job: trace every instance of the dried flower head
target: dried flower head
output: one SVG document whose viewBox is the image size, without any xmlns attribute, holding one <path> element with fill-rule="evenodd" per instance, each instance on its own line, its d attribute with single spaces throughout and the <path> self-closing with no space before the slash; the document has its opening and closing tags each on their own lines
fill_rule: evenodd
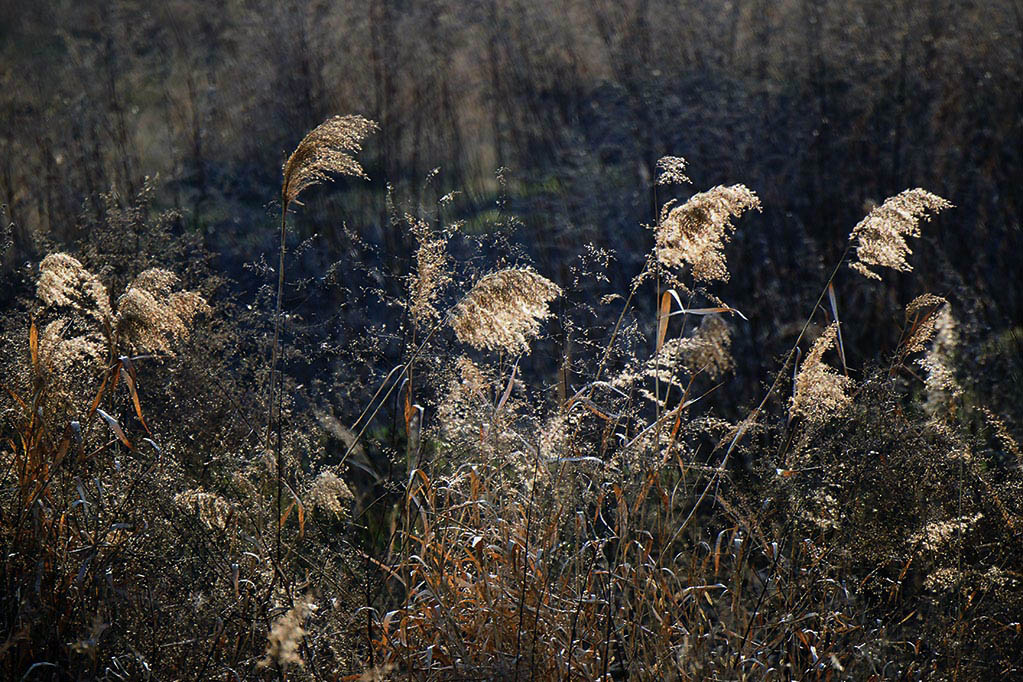
<svg viewBox="0 0 1023 682">
<path fill-rule="evenodd" d="M 357 115 L 331 117 L 308 133 L 284 164 L 283 169 L 282 200 L 287 204 L 297 199 L 304 189 L 330 179 L 331 173 L 366 178 L 365 172 L 353 156 L 360 151 L 363 139 L 378 128 L 376 123 Z"/>
<path fill-rule="evenodd" d="M 940 309 L 947 305 L 947 299 L 927 293 L 917 297 L 906 307 L 906 329 L 909 330 L 909 335 L 904 345 L 906 355 L 924 350 L 928 341 L 932 338 L 936 330 L 936 321 Z"/>
<path fill-rule="evenodd" d="M 820 421 L 843 409 L 850 404 L 851 398 L 846 394 L 851 382 L 849 378 L 838 374 L 833 368 L 823 362 L 823 354 L 835 344 L 838 330 L 837 323 L 833 323 L 816 339 L 796 377 L 794 394 L 790 402 L 790 411 L 792 415 L 801 415 L 813 421 Z"/>
<path fill-rule="evenodd" d="M 102 360 L 104 347 L 102 338 L 92 333 L 87 333 L 69 337 L 64 337 L 72 323 L 65 318 L 59 318 L 45 325 L 39 337 L 40 366 L 53 377 L 63 376 L 74 367 L 96 363 Z"/>
<path fill-rule="evenodd" d="M 664 156 L 657 161 L 657 166 L 660 171 L 656 184 L 658 185 L 673 184 L 687 184 L 691 182 L 690 178 L 685 175 L 684 171 L 687 164 L 686 160 L 682 157 L 670 156 Z"/>
<path fill-rule="evenodd" d="M 319 474 L 310 487 L 308 494 L 308 499 L 310 507 L 332 512 L 336 517 L 341 517 L 348 513 L 350 505 L 354 500 L 354 495 L 346 483 L 332 472 L 328 470 Z"/>
<path fill-rule="evenodd" d="M 866 266 L 882 266 L 909 273 L 913 269 L 905 259 L 911 252 L 905 237 L 920 237 L 919 223 L 923 220 L 930 220 L 931 214 L 952 207 L 950 202 L 921 188 L 907 190 L 887 199 L 883 204 L 871 210 L 866 217 L 855 226 L 849 238 L 857 241 L 856 252 L 858 261 L 849 266 L 866 277 L 879 280 L 881 276 Z"/>
<path fill-rule="evenodd" d="M 731 340 L 729 325 L 717 315 L 705 317 L 694 335 L 681 341 L 680 349 L 683 355 L 685 365 L 690 372 L 704 372 L 709 378 L 714 379 L 730 371 L 735 364 L 730 352 Z"/>
<path fill-rule="evenodd" d="M 173 355 L 171 343 L 188 337 L 192 321 L 200 313 L 209 313 L 209 307 L 203 297 L 194 292 L 186 291 L 172 292 L 171 288 L 178 279 L 172 272 L 159 269 L 150 269 L 138 275 L 118 301 L 115 325 L 118 334 L 138 349 L 150 352 L 160 351 Z"/>
<path fill-rule="evenodd" d="M 415 275 L 410 279 L 410 311 L 414 321 L 421 327 L 437 320 L 440 316 L 435 306 L 436 300 L 443 289 L 451 281 L 446 234 L 436 235 L 426 222 L 406 214 L 406 220 L 417 243 Z"/>
<path fill-rule="evenodd" d="M 460 341 L 479 349 L 502 350 L 512 353 L 526 353 L 529 349 L 529 340 L 537 335 L 541 321 L 549 316 L 548 303 L 562 293 L 558 286 L 529 269 L 512 268 L 493 273 L 481 279 L 452 311 L 451 325 Z"/>
<path fill-rule="evenodd" d="M 203 524 L 210 530 L 216 529 L 225 530 L 234 510 L 230 503 L 218 495 L 198 489 L 191 489 L 175 495 L 174 502 L 181 510 L 196 513 Z"/>
<path fill-rule="evenodd" d="M 274 661 L 283 668 L 291 664 L 304 665 L 298 651 L 306 631 L 304 625 L 306 620 L 314 609 L 314 604 L 305 598 L 300 598 L 292 608 L 274 622 L 268 635 L 268 643 L 265 657 L 259 662 L 258 667 L 267 667 Z"/>
<path fill-rule="evenodd" d="M 907 305 L 907 323 L 913 331 L 905 345 L 907 354 L 927 350 L 926 354 L 916 362 L 926 372 L 925 385 L 926 400 L 924 404 L 925 411 L 932 416 L 944 414 L 950 409 L 955 398 L 961 394 L 962 390 L 955 376 L 955 357 L 959 343 L 957 324 L 947 300 L 926 293 Z M 928 341 L 932 344 L 927 349 Z"/>
<path fill-rule="evenodd" d="M 737 184 L 729 187 L 719 186 L 695 195 L 682 205 L 676 205 L 670 202 L 663 207 L 656 231 L 656 258 L 665 267 L 680 267 L 687 262 L 692 268 L 692 276 L 699 281 L 727 281 L 729 277 L 723 249 L 734 231 L 733 219 L 752 208 L 760 209 L 760 202 L 757 195 L 743 185 Z"/>
<path fill-rule="evenodd" d="M 86 270 L 80 261 L 65 253 L 53 253 L 46 256 L 40 264 L 40 274 L 37 284 L 37 296 L 48 307 L 69 307 L 95 319 L 100 325 L 109 322 L 112 315 L 109 296 L 106 288 L 95 275 Z"/>
</svg>

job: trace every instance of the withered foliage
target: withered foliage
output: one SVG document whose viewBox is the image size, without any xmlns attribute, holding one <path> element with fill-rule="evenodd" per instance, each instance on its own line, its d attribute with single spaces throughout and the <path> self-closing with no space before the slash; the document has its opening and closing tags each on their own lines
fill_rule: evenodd
<svg viewBox="0 0 1023 682">
<path fill-rule="evenodd" d="M 408 244 L 406 268 L 353 275 L 338 268 L 293 289 L 337 285 L 339 306 L 377 305 L 387 321 L 331 345 L 299 314 L 281 316 L 282 271 L 253 265 L 260 287 L 247 306 L 223 291 L 233 286 L 174 249 L 126 262 L 125 248 L 50 253 L 33 273 L 36 292 L 3 325 L 0 538 L 3 542 L 0 668 L 12 680 L 55 667 L 53 678 L 160 679 L 684 680 L 735 679 L 1007 679 L 1018 673 L 1023 560 L 1015 549 L 1023 524 L 1023 473 L 1016 425 L 988 400 L 968 366 L 984 368 L 977 326 L 957 292 L 918 296 L 890 320 L 899 340 L 882 351 L 847 342 L 857 316 L 839 310 L 848 283 L 836 276 L 820 281 L 818 304 L 773 329 L 756 309 L 740 314 L 708 287 L 730 279 L 724 251 L 742 216 L 761 202 L 744 184 L 665 203 L 631 290 L 586 301 L 580 281 L 610 282 L 611 256 L 594 247 L 559 275 L 531 267 L 458 258 L 473 247 L 513 248 L 445 220 L 446 197 L 433 206 L 388 207 Z M 918 222 L 949 203 L 914 189 L 874 210 L 850 235 L 857 267 L 909 270 L 907 237 L 919 234 Z M 284 166 L 283 203 L 333 174 L 364 175 L 354 156 L 375 125 L 359 117 L 337 117 L 312 130 Z M 260 390 L 274 376 L 278 437 L 268 449 Z M 664 157 L 656 185 L 688 183 L 681 157 Z M 762 336 L 778 332 L 791 347 L 781 361 L 762 351 Z"/>
</svg>

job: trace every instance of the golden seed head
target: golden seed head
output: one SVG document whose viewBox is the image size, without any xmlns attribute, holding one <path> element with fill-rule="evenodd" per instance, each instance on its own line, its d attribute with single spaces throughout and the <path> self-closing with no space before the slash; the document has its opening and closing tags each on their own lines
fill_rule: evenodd
<svg viewBox="0 0 1023 682">
<path fill-rule="evenodd" d="M 754 208 L 759 210 L 761 205 L 757 195 L 743 185 L 737 184 L 729 187 L 719 186 L 695 195 L 682 205 L 677 205 L 670 202 L 663 207 L 656 231 L 656 258 L 665 267 L 680 267 L 687 263 L 691 266 L 694 279 L 701 281 L 727 281 L 729 277 L 723 249 L 734 231 L 733 219 Z"/>
<path fill-rule="evenodd" d="M 881 280 L 880 276 L 867 266 L 881 266 L 905 272 L 913 270 L 905 259 L 912 252 L 907 243 L 906 237 L 920 237 L 919 222 L 929 220 L 932 214 L 951 207 L 950 202 L 921 188 L 906 190 L 886 200 L 883 204 L 872 209 L 865 218 L 856 225 L 850 235 L 850 240 L 856 240 L 857 261 L 849 266 L 866 277 Z"/>
<path fill-rule="evenodd" d="M 365 172 L 354 157 L 361 149 L 363 139 L 378 128 L 376 123 L 357 115 L 331 117 L 308 133 L 284 164 L 283 171 L 282 198 L 285 203 L 293 202 L 305 188 L 329 180 L 332 174 L 336 174 L 366 178 Z"/>
<path fill-rule="evenodd" d="M 538 334 L 541 321 L 550 315 L 548 304 L 562 292 L 558 286 L 529 269 L 510 268 L 488 275 L 479 281 L 454 309 L 451 318 L 451 325 L 460 341 L 479 349 L 502 350 L 511 353 L 526 353 L 529 349 L 529 341 Z"/>
<path fill-rule="evenodd" d="M 838 329 L 837 323 L 833 323 L 826 328 L 813 344 L 796 377 L 794 394 L 790 401 L 790 410 L 793 415 L 801 415 L 812 421 L 821 421 L 847 407 L 851 402 L 851 397 L 846 393 L 851 384 L 850 379 L 837 373 L 833 368 L 823 362 L 823 356 L 826 351 L 835 345 Z"/>
</svg>

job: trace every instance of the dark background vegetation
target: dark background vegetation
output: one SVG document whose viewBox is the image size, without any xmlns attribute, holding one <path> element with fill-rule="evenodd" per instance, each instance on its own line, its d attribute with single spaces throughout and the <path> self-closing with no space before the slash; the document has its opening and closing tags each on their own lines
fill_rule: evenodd
<svg viewBox="0 0 1023 682">
<path fill-rule="evenodd" d="M 305 132 L 333 113 L 362 113 L 382 125 L 361 158 L 373 182 L 313 193 L 295 221 L 297 239 L 318 235 L 300 269 L 318 276 L 332 263 L 365 262 L 364 239 L 394 273 L 408 272 L 408 230 L 387 220 L 385 184 L 393 185 L 398 202 L 426 205 L 451 190 L 461 191 L 447 217 L 467 219 L 469 229 L 487 230 L 499 191 L 495 170 L 507 167 L 507 212 L 522 222 L 510 237 L 558 284 L 569 283 L 568 264 L 587 242 L 616 250 L 615 286 L 630 278 L 651 237 L 641 225 L 655 219 L 654 162 L 665 153 L 687 157 L 696 191 L 721 183 L 744 182 L 762 197 L 765 212 L 736 237 L 733 283 L 722 296 L 744 310 L 757 310 L 750 333 L 769 343 L 774 321 L 814 297 L 821 269 L 834 262 L 866 206 L 908 187 L 921 186 L 952 201 L 958 208 L 927 229 L 913 286 L 945 294 L 962 285 L 994 329 L 1021 319 L 1019 254 L 1023 156 L 1023 11 L 1020 2 L 739 0 L 733 2 L 573 1 L 558 4 L 518 1 L 223 2 L 214 7 L 188 2 L 6 2 L 0 4 L 0 193 L 13 226 L 13 246 L 3 257 L 6 271 L 40 252 L 38 236 L 60 245 L 76 239 L 104 210 L 94 197 L 111 190 L 128 203 L 149 175 L 157 178 L 157 206 L 181 209 L 181 229 L 202 233 L 227 275 L 248 282 L 242 264 L 271 254 L 280 163 Z M 860 311 L 883 304 L 858 290 L 844 305 Z M 441 174 L 424 190 L 424 178 L 438 166 Z"/>
<path fill-rule="evenodd" d="M 862 452 L 885 449 L 906 466 L 881 484 L 848 483 L 850 506 L 865 486 L 884 505 L 963 512 L 944 481 L 957 470 L 944 459 L 960 442 L 927 440 L 919 412 L 907 411 L 874 363 L 896 352 L 905 304 L 924 291 L 947 297 L 961 326 L 960 376 L 969 376 L 965 404 L 988 407 L 1017 435 L 1023 427 L 1021 220 L 1023 212 L 1023 2 L 1019 0 L 673 0 L 406 0 L 163 2 L 0 1 L 0 309 L 23 340 L 38 261 L 50 251 L 67 251 L 102 276 L 115 294 L 144 267 L 170 267 L 210 299 L 215 315 L 173 363 L 150 369 L 145 407 L 164 428 L 187 477 L 224 493 L 230 467 L 258 460 L 274 286 L 282 163 L 306 132 L 332 114 L 360 113 L 381 125 L 358 158 L 372 180 L 346 179 L 307 191 L 289 219 L 288 286 L 285 291 L 286 429 L 300 436 L 294 450 L 322 451 L 315 424 L 353 422 L 387 371 L 404 360 L 410 334 L 402 302 L 414 252 L 405 211 L 439 226 L 465 221 L 451 243 L 460 284 L 503 265 L 529 263 L 567 291 L 523 369 L 549 390 L 562 361 L 586 381 L 621 307 L 596 304 L 602 295 L 626 293 L 652 244 L 651 225 L 664 201 L 722 184 L 743 183 L 760 195 L 764 211 L 742 219 L 727 253 L 731 280 L 714 291 L 750 319 L 733 327 L 736 372 L 702 404 L 734 423 L 759 401 L 848 243 L 849 232 L 870 208 L 906 188 L 920 186 L 955 203 L 913 239 L 912 274 L 887 273 L 881 286 L 841 268 L 835 282 L 850 373 L 868 387 L 850 423 L 804 440 L 822 473 L 798 491 L 807 498 L 841 473 L 850 441 Z M 375 425 L 351 480 L 358 493 L 393 504 L 406 471 L 397 400 Z M 217 550 L 202 549 L 182 577 L 154 559 L 151 574 L 168 576 L 167 595 L 204 581 Z M 964 409 L 963 430 L 986 441 L 995 476 L 1018 470 L 1004 445 Z M 783 452 L 791 442 L 782 394 L 771 403 L 771 429 L 749 451 Z M 657 160 L 666 154 L 686 157 L 693 187 L 654 187 Z M 876 544 L 899 512 L 844 529 L 841 544 Z M 383 557 L 386 519 L 367 516 L 356 545 Z M 927 608 L 900 601 L 883 615 L 896 631 L 906 614 L 952 612 L 937 598 Z M 629 319 L 650 337 L 656 298 L 644 288 Z M 1020 637 L 1002 632 L 978 661 L 1011 660 L 1000 644 Z M 17 661 L 30 662 L 66 646 L 68 638 L 38 645 Z M 1019 532 L 991 530 L 998 557 Z M 345 434 L 331 440 L 323 460 L 337 462 Z M 930 487 L 912 490 L 903 483 L 924 471 Z M 752 499 L 772 485 L 741 480 Z M 383 581 L 354 555 L 366 584 Z M 83 608 L 74 621 L 80 636 L 93 616 Z M 982 566 L 1013 562 L 977 551 Z M 989 638 L 981 628 L 955 650 Z M 237 619 L 262 622 L 254 605 Z M 1021 620 L 1008 600 L 1003 621 Z M 146 630 L 123 627 L 130 644 Z M 322 532 L 324 547 L 337 539 L 330 528 Z M 347 662 L 367 660 L 362 648 Z"/>
</svg>

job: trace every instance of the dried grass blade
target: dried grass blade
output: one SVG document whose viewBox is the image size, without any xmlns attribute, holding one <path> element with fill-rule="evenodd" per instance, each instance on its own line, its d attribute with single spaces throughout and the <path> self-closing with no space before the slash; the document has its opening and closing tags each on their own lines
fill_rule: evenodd
<svg viewBox="0 0 1023 682">
<path fill-rule="evenodd" d="M 848 371 L 841 328 L 841 324 L 838 313 L 837 304 L 834 288 L 833 281 L 829 282 L 827 291 L 832 313 L 837 326 L 837 341 L 839 353 L 843 368 L 844 375 L 848 376 Z"/>
<path fill-rule="evenodd" d="M 119 371 L 123 378 L 125 385 L 128 387 L 136 414 L 147 434 L 153 435 L 147 424 L 143 416 L 135 380 L 122 364 Z"/>
<path fill-rule="evenodd" d="M 672 296 L 675 292 L 670 289 L 662 295 L 658 315 L 658 329 L 655 349 L 655 353 L 659 353 L 662 347 L 665 338 L 670 317 Z"/>
<path fill-rule="evenodd" d="M 124 445 L 130 449 L 135 449 L 116 419 L 101 409 L 96 408 L 95 411 L 107 424 L 111 430 L 115 435 Z"/>
<path fill-rule="evenodd" d="M 29 335 L 29 343 L 31 355 L 31 360 L 33 369 L 37 374 L 39 371 L 39 338 L 38 329 L 33 319 L 30 324 Z"/>
</svg>

